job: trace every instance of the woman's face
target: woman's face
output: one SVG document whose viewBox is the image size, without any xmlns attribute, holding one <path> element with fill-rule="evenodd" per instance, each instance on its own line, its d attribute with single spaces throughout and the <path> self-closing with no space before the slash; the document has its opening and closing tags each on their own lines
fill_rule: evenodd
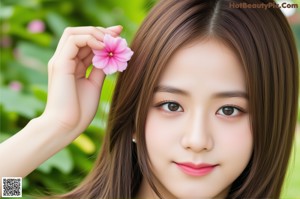
<svg viewBox="0 0 300 199">
<path fill-rule="evenodd" d="M 166 198 L 209 198 L 226 196 L 231 184 L 242 172 L 248 164 L 252 151 L 252 134 L 250 128 L 248 104 L 248 99 L 246 91 L 246 83 L 242 67 L 234 53 L 221 43 L 213 39 L 192 44 L 177 51 L 170 61 L 155 91 L 153 101 L 148 114 L 146 125 L 146 143 L 153 172 L 159 181 L 157 185 Z M 144 181 L 140 190 L 144 190 L 143 198 L 154 198 L 146 191 L 150 186 Z"/>
</svg>

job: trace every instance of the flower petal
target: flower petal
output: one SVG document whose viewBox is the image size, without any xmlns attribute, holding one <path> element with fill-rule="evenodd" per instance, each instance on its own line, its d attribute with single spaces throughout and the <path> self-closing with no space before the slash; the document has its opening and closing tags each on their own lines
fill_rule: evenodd
<svg viewBox="0 0 300 199">
<path fill-rule="evenodd" d="M 116 46 L 114 50 L 114 53 L 119 53 L 123 51 L 127 48 L 127 43 L 125 39 L 119 38 Z"/>
<path fill-rule="evenodd" d="M 105 47 L 103 50 L 93 50 L 94 55 L 92 62 L 95 67 L 103 69 L 104 73 L 109 74 L 111 74 L 117 71 L 121 71 L 120 72 L 124 71 L 127 67 L 127 61 L 129 61 L 133 54 L 133 52 L 127 45 L 127 44 L 126 40 L 120 37 L 113 37 L 109 34 L 105 34 L 103 40 Z"/>
<path fill-rule="evenodd" d="M 111 74 L 116 72 L 118 68 L 117 69 L 117 65 L 113 59 L 110 59 L 107 65 L 106 66 L 103 70 L 105 74 Z"/>
<path fill-rule="evenodd" d="M 107 75 L 109 75 L 114 73 L 118 70 L 115 70 L 110 67 L 107 67 L 103 69 L 103 72 Z"/>
<path fill-rule="evenodd" d="M 128 64 L 126 63 L 128 62 L 119 62 L 118 67 L 118 71 L 122 72 L 126 69 Z"/>
<path fill-rule="evenodd" d="M 113 61 L 115 64 L 117 68 L 117 71 L 121 71 L 120 72 L 124 71 L 127 67 L 127 61 L 123 62 L 125 61 L 120 61 L 116 59 L 113 59 Z"/>
<path fill-rule="evenodd" d="M 108 34 L 105 34 L 104 37 L 104 41 L 103 39 L 105 46 L 105 48 L 107 52 L 114 52 L 115 49 L 117 45 L 118 39 L 119 38 L 115 38 Z"/>
<path fill-rule="evenodd" d="M 105 57 L 107 58 L 99 56 L 94 56 L 92 60 L 93 65 L 97 68 L 103 69 L 103 68 L 107 67 L 107 66 L 109 62 L 109 57 Z"/>
<path fill-rule="evenodd" d="M 92 50 L 95 56 L 96 55 L 99 56 L 97 55 L 102 56 L 107 56 L 108 54 L 108 53 L 105 48 L 102 50 L 96 50 L 92 49 Z"/>
<path fill-rule="evenodd" d="M 120 61 L 125 62 L 129 61 L 133 54 L 133 51 L 130 50 L 130 48 L 126 48 L 125 50 L 119 53 L 117 53 L 113 56 Z"/>
</svg>

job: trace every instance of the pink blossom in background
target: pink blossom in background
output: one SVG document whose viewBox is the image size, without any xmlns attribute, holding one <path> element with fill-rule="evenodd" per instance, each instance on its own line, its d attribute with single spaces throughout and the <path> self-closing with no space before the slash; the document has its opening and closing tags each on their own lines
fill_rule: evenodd
<svg viewBox="0 0 300 199">
<path fill-rule="evenodd" d="M 28 31 L 34 33 L 39 33 L 44 32 L 45 28 L 45 25 L 43 21 L 39 20 L 34 20 L 30 22 L 27 27 Z"/>
<path fill-rule="evenodd" d="M 4 48 L 7 48 L 11 46 L 12 42 L 11 38 L 8 36 L 3 36 L 0 41 L 0 46 Z"/>
<path fill-rule="evenodd" d="M 11 90 L 18 91 L 22 90 L 23 86 L 24 85 L 20 82 L 18 81 L 12 81 L 11 83 L 10 81 L 9 87 Z"/>
<path fill-rule="evenodd" d="M 133 54 L 133 52 L 127 45 L 127 43 L 125 39 L 118 37 L 115 38 L 108 34 L 105 34 L 104 39 L 104 44 L 105 46 L 103 50 L 93 50 L 94 56 L 92 61 L 94 66 L 97 68 L 103 69 L 104 73 L 107 74 L 112 74 L 118 71 L 122 72 L 123 71 L 127 68 L 127 63 L 130 59 Z"/>
</svg>

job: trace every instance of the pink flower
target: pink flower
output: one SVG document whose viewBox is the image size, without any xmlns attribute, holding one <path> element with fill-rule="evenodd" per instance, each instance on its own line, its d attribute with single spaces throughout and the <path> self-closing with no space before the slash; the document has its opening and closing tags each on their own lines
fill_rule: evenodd
<svg viewBox="0 0 300 199">
<path fill-rule="evenodd" d="M 105 46 L 103 50 L 93 50 L 94 56 L 92 61 L 94 66 L 97 68 L 103 69 L 103 70 L 105 74 L 110 74 L 114 73 L 118 71 L 122 72 L 123 71 L 127 68 L 127 63 L 130 59 L 133 54 L 133 52 L 127 45 L 127 43 L 125 39 L 118 37 L 115 38 L 108 34 L 105 34 L 104 39 L 104 44 Z"/>
<path fill-rule="evenodd" d="M 39 20 L 34 20 L 30 22 L 27 27 L 28 31 L 34 33 L 39 33 L 44 32 L 45 28 L 45 25 L 43 21 Z"/>
<path fill-rule="evenodd" d="M 11 90 L 18 91 L 22 90 L 23 86 L 21 82 L 17 81 L 12 81 L 11 83 L 10 81 L 9 87 Z"/>
</svg>

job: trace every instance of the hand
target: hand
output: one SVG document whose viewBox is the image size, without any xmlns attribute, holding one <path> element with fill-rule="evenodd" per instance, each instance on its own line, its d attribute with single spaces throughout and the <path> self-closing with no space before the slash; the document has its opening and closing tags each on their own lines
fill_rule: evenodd
<svg viewBox="0 0 300 199">
<path fill-rule="evenodd" d="M 105 75 L 101 69 L 93 68 L 89 76 L 86 79 L 86 69 L 92 64 L 93 53 L 91 49 L 101 50 L 104 46 L 103 40 L 104 34 L 109 34 L 115 37 L 120 35 L 122 29 L 121 25 L 108 28 L 84 27 L 66 28 L 60 40 L 55 53 L 48 63 L 48 96 L 46 108 L 41 117 L 50 122 L 49 125 L 59 125 L 65 132 L 75 131 L 78 136 L 90 123 L 96 114 L 103 82 L 105 78 Z"/>
</svg>

